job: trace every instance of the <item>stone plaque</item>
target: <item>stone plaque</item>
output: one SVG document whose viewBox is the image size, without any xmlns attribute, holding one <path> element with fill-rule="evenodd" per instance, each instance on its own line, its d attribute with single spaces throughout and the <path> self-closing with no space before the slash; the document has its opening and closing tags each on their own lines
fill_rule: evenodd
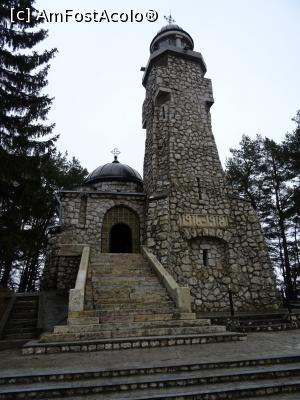
<svg viewBox="0 0 300 400">
<path fill-rule="evenodd" d="M 200 214 L 184 214 L 179 216 L 179 225 L 182 227 L 189 227 L 210 228 L 224 228 L 228 227 L 228 216 L 224 215 Z"/>
</svg>

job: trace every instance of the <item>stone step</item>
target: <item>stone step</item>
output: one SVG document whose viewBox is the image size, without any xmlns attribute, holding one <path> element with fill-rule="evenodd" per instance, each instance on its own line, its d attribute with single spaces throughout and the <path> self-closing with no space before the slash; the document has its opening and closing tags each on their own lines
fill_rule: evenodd
<svg viewBox="0 0 300 400">
<path fill-rule="evenodd" d="M 38 305 L 33 306 L 31 305 L 18 305 L 18 304 L 13 306 L 13 312 L 14 310 L 21 311 L 29 311 L 31 310 L 36 312 L 38 309 Z"/>
<path fill-rule="evenodd" d="M 126 262 L 124 263 L 135 262 L 139 262 L 145 263 L 145 261 L 144 257 L 140 254 L 128 254 L 122 253 L 112 254 L 113 253 L 109 254 L 103 255 L 105 254 L 95 256 L 91 255 L 91 263 L 97 262 L 98 263 L 119 263 Z"/>
<path fill-rule="evenodd" d="M 268 313 L 266 314 L 256 314 L 240 315 L 236 317 L 241 321 L 244 320 L 258 320 L 275 319 L 279 319 L 286 318 L 287 314 L 285 313 Z"/>
<path fill-rule="evenodd" d="M 33 318 L 31 319 L 9 319 L 9 320 L 6 325 L 5 328 L 21 327 L 25 326 L 29 327 L 33 326 L 34 328 L 36 325 L 37 320 Z"/>
<path fill-rule="evenodd" d="M 185 326 L 163 327 L 165 326 L 157 327 L 125 328 L 120 328 L 116 330 L 105 330 L 101 329 L 101 324 L 97 325 L 92 325 L 84 326 L 80 325 L 68 326 L 55 326 L 55 333 L 51 334 L 44 334 L 42 338 L 42 342 L 49 341 L 62 341 L 85 340 L 110 339 L 113 338 L 123 338 L 151 336 L 153 337 L 158 336 L 165 336 L 166 338 L 171 335 L 190 335 L 214 333 L 222 333 L 226 332 L 226 328 L 223 326 Z"/>
<path fill-rule="evenodd" d="M 92 392 L 88 389 L 84 388 L 80 390 L 83 395 L 71 395 L 73 400 L 82 400 L 82 398 L 89 400 L 182 400 L 186 399 L 195 400 L 221 400 L 244 399 L 246 395 L 258 400 L 262 399 L 262 395 L 268 396 L 263 398 L 272 400 L 277 399 L 284 400 L 293 398 L 299 400 L 300 386 L 300 380 L 298 376 L 291 378 L 279 378 L 274 381 L 273 379 L 266 379 L 255 381 L 239 383 L 236 387 L 234 383 L 211 384 L 171 388 L 155 388 L 136 390 L 127 394 L 123 389 L 116 393 L 97 393 L 97 389 L 93 389 L 96 394 L 83 394 Z M 291 397 L 291 392 L 298 393 L 298 396 Z M 58 397 L 57 400 L 62 399 L 69 395 L 64 395 L 64 397 Z M 73 387 L 69 393 L 74 393 Z M 273 397 L 273 395 L 277 395 L 280 392 L 280 396 Z M 47 400 L 50 398 L 43 397 Z"/>
<path fill-rule="evenodd" d="M 75 328 L 74 332 L 77 332 L 77 328 L 80 331 L 89 331 L 90 328 L 92 331 L 97 330 L 95 331 L 102 330 L 100 331 L 110 330 L 115 331 L 123 329 L 138 329 L 142 328 L 163 327 L 178 327 L 201 326 L 207 326 L 211 325 L 210 320 L 208 319 L 194 319 L 186 320 L 182 319 L 180 320 L 175 319 L 171 320 L 144 321 L 138 322 L 108 322 L 99 324 L 79 324 L 77 323 L 73 324 L 56 326 L 54 329 L 54 333 L 58 333 L 62 332 L 67 331 L 71 332 L 71 328 Z"/>
<path fill-rule="evenodd" d="M 102 288 L 97 286 L 93 286 L 93 292 L 94 298 L 96 294 L 96 297 L 100 296 L 107 299 L 107 296 L 113 297 L 122 296 L 126 297 L 127 296 L 132 295 L 143 296 L 141 295 L 148 296 L 161 296 L 169 298 L 169 294 L 168 293 L 165 289 L 160 287 L 156 288 L 150 289 L 139 287 L 135 288 L 136 287 L 129 288 L 131 287 L 127 287 L 111 289 Z"/>
<path fill-rule="evenodd" d="M 98 316 L 87 316 L 84 311 L 79 314 L 75 316 L 70 315 L 68 320 L 71 325 L 79 324 L 82 325 L 104 323 L 114 323 L 119 322 L 121 323 L 161 321 L 184 320 L 196 320 L 196 313 L 181 313 L 177 311 L 169 313 L 137 313 L 127 314 L 127 312 L 114 313 L 108 312 L 102 312 L 98 310 L 94 310 L 98 312 Z M 199 319 L 204 320 L 211 322 L 207 319 Z"/>
<path fill-rule="evenodd" d="M 33 296 L 19 296 L 17 295 L 16 301 L 19 302 L 38 302 L 38 297 L 37 295 Z"/>
<path fill-rule="evenodd" d="M 125 274 L 128 272 L 135 273 L 133 272 L 138 272 L 149 273 L 149 275 L 156 276 L 155 272 L 147 265 L 140 264 L 136 265 L 128 264 L 118 265 L 108 264 L 104 265 L 96 264 L 91 264 L 90 270 L 94 273 L 97 274 L 101 274 L 101 273 L 105 274 L 113 272 L 124 272 Z"/>
<path fill-rule="evenodd" d="M 95 253 L 91 255 L 91 260 L 98 259 L 104 260 L 123 259 L 132 259 L 130 260 L 139 259 L 144 259 L 141 253 Z"/>
<path fill-rule="evenodd" d="M 102 286 L 101 284 L 97 285 L 93 284 L 93 293 L 99 295 L 97 294 L 101 294 L 105 297 L 110 294 L 114 295 L 114 293 L 122 295 L 123 294 L 128 294 L 132 293 L 149 295 L 154 294 L 152 293 L 159 294 L 168 295 L 168 293 L 165 288 L 157 285 L 134 286 L 136 285 L 128 286 L 124 285 L 120 286 L 121 285 L 108 287 L 106 286 Z"/>
<path fill-rule="evenodd" d="M 93 281 L 93 288 L 99 290 L 126 290 L 130 289 L 140 291 L 154 291 L 158 290 L 166 292 L 166 289 L 162 286 L 160 282 L 147 282 L 146 280 L 143 282 L 128 282 L 120 283 L 111 281 L 109 284 L 105 282 L 101 281 Z"/>
<path fill-rule="evenodd" d="M 35 333 L 36 328 L 35 326 L 31 326 L 23 325 L 25 326 L 20 326 L 14 327 L 16 326 L 10 327 L 11 326 L 5 327 L 4 334 L 5 336 L 9 334 L 20 333 L 20 334 L 27 333 Z"/>
<path fill-rule="evenodd" d="M 119 258 L 118 260 L 106 261 L 96 260 L 92 260 L 91 263 L 91 267 L 102 268 L 107 268 L 105 267 L 112 268 L 135 268 L 139 269 L 141 268 L 151 270 L 151 266 L 143 259 L 133 260 L 122 260 Z"/>
<path fill-rule="evenodd" d="M 0 388 L 0 397 L 9 400 L 27 397 L 32 398 L 45 399 L 59 396 L 76 398 L 80 395 L 86 397 L 93 393 L 93 399 L 164 399 L 168 398 L 173 399 L 189 398 L 196 399 L 239 399 L 248 396 L 255 396 L 261 394 L 284 393 L 292 390 L 300 392 L 300 363 L 295 363 L 287 364 L 245 367 L 237 367 L 201 369 L 190 369 L 188 365 L 183 371 L 175 367 L 166 371 L 162 367 L 157 373 L 153 367 L 149 373 L 144 369 L 142 374 L 138 374 L 133 369 L 132 374 L 120 374 L 121 371 L 95 371 L 69 372 L 60 374 L 54 373 L 19 376 L 20 377 L 6 376 L 2 377 Z M 258 388 L 262 388 L 261 393 Z"/>
<path fill-rule="evenodd" d="M 120 310 L 129 315 L 135 312 L 143 313 L 144 314 L 150 311 L 154 313 L 172 313 L 177 311 L 174 305 L 169 306 L 169 301 L 166 299 L 160 299 L 160 301 L 153 302 L 153 299 L 150 299 L 143 302 L 135 302 L 135 299 L 127 300 L 123 299 L 121 304 L 117 299 L 115 303 L 104 303 L 106 302 L 101 303 L 97 301 L 94 302 L 95 310 L 95 316 L 99 316 L 99 312 L 115 313 Z"/>
<path fill-rule="evenodd" d="M 128 278 L 136 276 L 139 277 L 152 278 L 156 278 L 156 276 L 150 271 L 145 270 L 129 269 L 116 269 L 98 270 L 92 269 L 92 277 L 98 279 L 103 279 L 111 277 L 115 277 Z"/>
<path fill-rule="evenodd" d="M 156 290 L 160 289 L 165 291 L 166 290 L 159 282 L 155 281 L 149 281 L 145 279 L 144 281 L 138 280 L 132 281 L 132 282 L 124 280 L 123 282 L 115 281 L 112 279 L 110 282 L 102 280 L 96 281 L 98 280 L 92 280 L 93 289 L 94 288 L 96 288 L 102 290 L 119 290 L 123 288 L 127 290 L 127 289 L 146 290 Z"/>
<path fill-rule="evenodd" d="M 97 315 L 95 313 L 96 310 L 92 310 L 84 309 L 86 310 L 78 311 L 69 311 L 68 316 L 69 318 L 73 318 L 90 317 L 97 317 Z"/>
<path fill-rule="evenodd" d="M 141 294 L 131 293 L 127 296 L 117 296 L 114 298 L 99 296 L 94 296 L 94 305 L 96 308 L 110 304 L 118 305 L 120 303 L 122 304 L 123 308 L 127 306 L 127 304 L 134 304 L 139 303 L 140 305 L 147 304 L 156 304 L 156 306 L 167 304 L 169 298 L 167 295 L 155 294 L 147 294 L 143 295 Z"/>
<path fill-rule="evenodd" d="M 96 314 L 94 315 L 98 316 L 98 312 L 105 312 L 122 311 L 129 314 L 142 311 L 145 312 L 157 313 L 161 313 L 165 311 L 170 312 L 176 311 L 176 308 L 172 300 L 165 300 L 163 303 L 151 302 L 146 303 L 142 302 L 131 301 L 119 303 L 111 303 L 113 302 L 103 304 L 101 307 L 95 309 Z"/>
<path fill-rule="evenodd" d="M 287 318 L 287 314 L 260 314 L 256 315 L 252 315 L 236 316 L 232 320 L 236 323 L 231 326 L 231 319 L 227 317 L 216 317 L 212 316 L 211 320 L 213 324 L 223 324 L 227 325 L 229 330 L 237 330 L 241 332 L 266 332 L 286 330 L 293 329 L 297 329 L 297 323 L 294 321 L 289 321 Z"/>
<path fill-rule="evenodd" d="M 14 344 L 20 342 L 31 339 L 37 337 L 37 332 L 36 328 L 37 322 L 38 302 L 39 298 L 38 296 L 17 296 L 8 320 L 5 325 L 2 337 L 8 344 L 11 343 L 13 344 L 8 347 L 14 347 Z"/>
<path fill-rule="evenodd" d="M 24 297 L 23 299 L 22 297 L 16 298 L 15 305 L 18 304 L 34 305 L 38 304 L 38 296 L 36 296 L 32 298 Z"/>
<path fill-rule="evenodd" d="M 242 358 L 227 360 L 221 360 L 202 362 L 178 363 L 174 364 L 166 362 L 150 365 L 129 366 L 129 367 L 120 369 L 112 368 L 107 368 L 104 366 L 90 369 L 84 364 L 80 370 L 72 368 L 68 370 L 64 366 L 62 369 L 56 368 L 52 370 L 47 369 L 46 372 L 42 370 L 34 371 L 23 373 L 14 374 L 14 372 L 2 372 L 0 379 L 0 387 L 11 383 L 16 384 L 40 382 L 52 382 L 65 380 L 74 381 L 85 379 L 102 378 L 132 377 L 134 376 L 138 377 L 160 376 L 160 374 L 167 374 L 167 376 L 174 374 L 190 372 L 203 371 L 210 371 L 214 374 L 218 371 L 242 371 L 260 368 L 273 368 L 274 366 L 286 368 L 290 366 L 300 366 L 300 355 L 290 356 L 275 356 L 254 358 L 250 359 L 246 358 Z"/>
<path fill-rule="evenodd" d="M 137 302 L 141 304 L 156 303 L 157 307 L 158 306 L 163 303 L 168 302 L 169 298 L 167 295 L 158 293 L 151 294 L 147 292 L 145 295 L 132 292 L 134 293 L 125 293 L 112 295 L 112 298 L 108 293 L 106 297 L 103 294 L 99 295 L 97 293 L 93 293 L 94 299 L 94 304 L 98 309 L 97 305 L 105 306 L 105 304 L 114 304 L 118 305 L 120 303 L 128 304 Z"/>
<path fill-rule="evenodd" d="M 29 296 L 25 295 L 27 296 L 17 296 L 16 301 L 19 302 L 24 302 L 22 301 L 26 302 L 28 301 L 37 302 L 38 300 L 38 296 Z"/>
<path fill-rule="evenodd" d="M 29 332 L 25 333 L 7 333 L 9 334 L 4 333 L 3 338 L 5 340 L 27 340 L 32 339 L 37 337 L 35 336 L 37 336 L 35 332 Z"/>
<path fill-rule="evenodd" d="M 0 342 L 0 350 L 6 350 L 14 348 L 22 348 L 23 345 L 29 341 L 27 340 L 29 339 L 11 339 L 13 340 L 5 339 L 1 339 Z M 32 339 L 34 338 L 30 338 L 29 340 Z M 1 383 L 1 379 L 0 377 L 0 381 Z"/>
<path fill-rule="evenodd" d="M 291 323 L 281 323 L 279 324 L 263 325 L 238 327 L 237 329 L 242 332 L 265 332 L 270 331 L 268 332 L 276 331 L 287 330 L 291 329 L 295 329 Z"/>
<path fill-rule="evenodd" d="M 287 318 L 280 318 L 282 319 L 277 318 L 275 319 L 257 320 L 240 320 L 239 323 L 240 326 L 245 326 L 245 327 L 249 326 L 253 326 L 253 325 L 257 326 L 264 325 L 269 325 L 285 323 L 289 323 L 290 322 L 285 319 Z"/>
<path fill-rule="evenodd" d="M 149 301 L 140 302 L 135 302 L 135 299 L 127 300 L 123 299 L 121 303 L 117 301 L 117 299 L 115 303 L 101 303 L 97 301 L 94 301 L 95 311 L 94 309 L 95 314 L 92 316 L 100 316 L 99 313 L 108 314 L 112 313 L 116 314 L 120 310 L 123 314 L 132 315 L 130 314 L 143 313 L 141 314 L 151 313 L 155 314 L 160 313 L 173 313 L 178 311 L 173 303 L 170 307 L 168 299 L 162 299 L 158 302 L 154 302 L 151 298 Z"/>
<path fill-rule="evenodd" d="M 133 314 L 121 313 L 122 314 L 116 313 L 110 313 L 104 314 L 100 317 L 101 323 L 106 322 L 112 321 L 118 322 L 116 321 L 123 322 L 128 322 L 151 321 L 166 321 L 176 319 L 186 319 L 195 320 L 195 313 L 181 313 L 183 314 L 177 313 L 151 313 L 139 314 L 137 313 Z"/>
<path fill-rule="evenodd" d="M 18 304 L 13 307 L 13 311 L 23 311 L 21 312 L 29 311 L 31 310 L 36 312 L 38 308 L 37 306 L 27 305 L 18 305 Z"/>
<path fill-rule="evenodd" d="M 181 318 L 177 310 L 171 310 L 168 308 L 164 309 L 148 310 L 132 310 L 127 313 L 127 310 L 105 311 L 95 310 L 95 315 L 97 315 L 101 322 L 118 321 L 122 322 L 123 321 L 141 321 L 150 320 L 148 321 L 157 320 L 179 319 Z M 190 317 L 184 319 L 195 319 L 195 317 L 190 316 Z"/>
<path fill-rule="evenodd" d="M 147 262 L 147 260 L 142 257 L 135 259 L 129 258 L 131 259 L 124 259 L 121 257 L 117 257 L 113 259 L 104 260 L 100 258 L 91 259 L 91 261 L 90 265 L 93 266 L 111 266 L 115 267 L 122 266 L 127 266 L 144 267 L 150 269 L 151 269 L 151 265 Z"/>
<path fill-rule="evenodd" d="M 246 339 L 246 335 L 244 333 L 232 332 L 225 332 L 221 333 L 218 333 L 178 335 L 158 336 L 153 336 L 107 339 L 85 340 L 83 338 L 70 341 L 66 340 L 58 342 L 54 339 L 52 342 L 41 341 L 46 338 L 42 336 L 40 341 L 32 341 L 24 345 L 22 351 L 22 355 L 38 354 L 67 353 L 71 352 L 104 351 L 128 349 L 164 347 L 183 345 L 201 344 L 221 342 L 242 341 Z"/>
<path fill-rule="evenodd" d="M 120 255 L 115 255 L 117 256 L 105 258 L 101 257 L 91 257 L 91 265 L 145 265 L 149 265 L 146 259 L 141 255 L 139 256 L 141 257 L 123 257 Z"/>
<path fill-rule="evenodd" d="M 105 261 L 97 259 L 93 260 L 92 258 L 90 265 L 93 267 L 98 267 L 103 268 L 107 267 L 120 268 L 124 267 L 124 268 L 128 267 L 143 268 L 151 270 L 152 269 L 150 265 L 143 258 L 134 260 L 135 259 L 126 260 L 118 258 L 119 259 Z"/>
<path fill-rule="evenodd" d="M 124 285 L 137 284 L 135 285 L 142 284 L 151 285 L 153 284 L 162 285 L 156 276 L 130 276 L 126 277 L 118 276 L 110 277 L 104 276 L 106 277 L 101 277 L 101 283 L 105 286 Z M 95 277 L 93 277 L 91 281 L 96 282 Z"/>
<path fill-rule="evenodd" d="M 28 310 L 24 311 L 20 310 L 16 311 L 17 310 L 12 310 L 12 312 L 10 316 L 10 318 L 15 319 L 13 320 L 20 319 L 24 319 L 25 314 L 27 318 L 35 318 L 37 315 L 37 310 Z"/>
<path fill-rule="evenodd" d="M 38 306 L 38 301 L 36 300 L 16 300 L 15 305 L 14 303 L 14 307 L 26 307 L 24 306 L 29 307 L 29 306 L 33 308 L 34 308 Z"/>
<path fill-rule="evenodd" d="M 99 317 L 86 317 L 82 316 L 84 317 L 70 318 L 68 318 L 68 323 L 71 325 L 81 325 L 94 324 L 98 324 L 99 322 Z"/>
</svg>

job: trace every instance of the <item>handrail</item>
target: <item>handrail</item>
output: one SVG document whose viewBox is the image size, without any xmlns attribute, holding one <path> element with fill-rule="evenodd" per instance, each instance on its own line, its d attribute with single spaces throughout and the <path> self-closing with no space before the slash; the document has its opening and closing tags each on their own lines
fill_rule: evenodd
<svg viewBox="0 0 300 400">
<path fill-rule="evenodd" d="M 182 313 L 191 313 L 191 303 L 192 299 L 190 293 L 190 288 L 186 286 L 179 286 L 175 280 L 157 259 L 154 254 L 150 252 L 146 246 L 141 246 L 142 252 L 151 264 L 152 267 L 163 283 L 172 299 L 176 304 L 176 305 Z"/>
<path fill-rule="evenodd" d="M 42 333 L 44 325 L 44 308 L 43 306 L 44 294 L 43 292 L 39 292 L 38 303 L 38 309 L 37 326 L 37 330 L 39 336 Z"/>
<path fill-rule="evenodd" d="M 84 311 L 84 306 L 85 288 L 88 268 L 89 264 L 90 252 L 90 246 L 83 246 L 82 254 L 78 272 L 76 281 L 75 288 L 70 290 L 69 299 L 69 312 L 78 311 Z"/>
<path fill-rule="evenodd" d="M 16 296 L 15 294 L 11 294 L 13 295 L 9 295 L 5 297 L 9 299 L 5 310 L 0 321 L 0 339 L 1 339 L 7 322 L 11 313 L 16 300 Z"/>
</svg>

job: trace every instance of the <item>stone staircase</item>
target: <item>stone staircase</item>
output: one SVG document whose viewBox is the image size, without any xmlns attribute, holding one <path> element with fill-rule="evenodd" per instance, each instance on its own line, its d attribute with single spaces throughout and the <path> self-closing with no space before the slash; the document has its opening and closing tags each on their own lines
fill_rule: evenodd
<svg viewBox="0 0 300 400">
<path fill-rule="evenodd" d="M 181 313 L 170 297 L 167 291 L 149 265 L 145 258 L 140 254 L 101 254 L 92 256 L 87 278 L 85 300 L 85 310 L 81 312 L 74 312 L 69 315 L 68 325 L 55 326 L 53 333 L 42 334 L 41 341 L 50 345 L 41 347 L 41 342 L 30 348 L 24 348 L 24 353 L 29 354 L 36 351 L 49 353 L 57 351 L 58 346 L 63 351 L 80 351 L 77 346 L 81 346 L 83 350 L 107 350 L 124 348 L 141 347 L 169 346 L 179 344 L 204 343 L 215 341 L 244 340 L 246 335 L 228 332 L 223 325 L 211 325 L 210 319 L 196 319 L 195 313 Z M 61 345 L 54 344 L 61 341 Z"/>
<path fill-rule="evenodd" d="M 61 399 L 65 398 L 93 400 L 107 400 L 111 399 L 124 400 L 137 400 L 168 399 L 172 400 L 193 399 L 213 400 L 226 399 L 248 399 L 252 398 L 263 399 L 300 399 L 300 356 L 266 357 L 247 359 L 218 360 L 205 362 L 181 363 L 158 365 L 147 365 L 131 366 L 123 369 L 118 367 L 110 369 L 103 366 L 89 369 L 88 364 L 82 364 L 81 370 L 55 368 L 21 373 L 2 373 L 0 379 L 0 399 L 12 400 L 21 399 Z"/>
<path fill-rule="evenodd" d="M 11 342 L 25 342 L 38 336 L 37 326 L 38 310 L 38 306 L 39 298 L 37 295 L 33 295 L 23 294 L 25 295 L 17 294 L 14 304 L 4 328 L 1 338 L 0 345 L 7 345 Z"/>
<path fill-rule="evenodd" d="M 281 313 L 262 314 L 244 315 L 236 316 L 232 318 L 224 317 L 212 317 L 211 319 L 212 323 L 217 324 L 222 324 L 226 326 L 228 330 L 233 330 L 236 332 L 242 332 L 246 333 L 255 332 L 269 332 L 286 330 L 295 329 L 299 329 L 300 325 L 300 313 L 289 314 L 285 312 L 279 312 Z"/>
<path fill-rule="evenodd" d="M 166 290 L 160 282 L 157 277 L 141 254 L 99 254 L 96 256 L 92 257 L 90 278 L 87 286 L 87 293 L 86 304 L 93 303 L 93 308 L 105 311 L 116 311 L 120 310 L 127 311 L 134 309 L 141 311 L 159 308 L 163 310 L 176 311 Z M 92 288 L 91 293 L 89 290 L 89 282 Z M 92 294 L 92 299 L 88 298 Z"/>
</svg>

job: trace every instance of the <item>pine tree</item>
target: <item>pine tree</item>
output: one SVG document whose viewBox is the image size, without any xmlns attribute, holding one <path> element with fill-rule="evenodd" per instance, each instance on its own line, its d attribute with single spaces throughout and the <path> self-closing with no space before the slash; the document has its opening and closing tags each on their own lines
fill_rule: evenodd
<svg viewBox="0 0 300 400">
<path fill-rule="evenodd" d="M 290 229 L 292 238 L 290 246 L 291 260 L 291 272 L 294 289 L 300 295 L 300 284 L 299 280 L 300 276 L 300 202 L 300 109 L 292 120 L 296 123 L 296 127 L 293 132 L 287 134 L 283 143 L 283 154 L 285 161 L 288 166 L 290 175 L 290 180 L 291 200 L 289 209 L 286 211 L 291 225 Z"/>
<path fill-rule="evenodd" d="M 47 234 L 49 226 L 55 224 L 59 215 L 59 207 L 54 193 L 61 188 L 82 184 L 83 181 L 88 172 L 80 164 L 78 160 L 73 157 L 70 162 L 67 157 L 67 153 L 64 155 L 55 152 L 41 165 L 41 174 L 43 182 L 39 192 L 41 197 L 38 203 L 38 207 L 32 217 L 30 229 L 27 229 L 28 237 L 28 242 L 20 264 L 20 278 L 18 290 L 21 292 L 28 291 L 33 291 L 37 289 L 41 272 L 44 262 L 47 244 Z"/>
<path fill-rule="evenodd" d="M 291 222 L 289 218 L 289 210 L 292 205 L 292 190 L 290 185 L 291 177 L 290 171 L 288 165 L 285 161 L 282 145 L 276 143 L 272 140 L 266 138 L 264 141 L 263 154 L 263 163 L 261 167 L 262 176 L 264 184 L 264 201 L 262 205 L 262 215 L 266 234 L 269 241 L 270 248 L 273 259 L 276 263 L 279 254 L 280 263 L 277 262 L 281 269 L 285 285 L 286 294 L 289 299 L 295 298 L 295 292 L 292 280 L 291 272 L 290 235 Z"/>
<path fill-rule="evenodd" d="M 6 0 L 0 4 L 0 166 L 0 270 L 1 282 L 2 286 L 8 286 L 11 278 L 27 253 L 27 260 L 34 259 L 36 249 L 31 244 L 40 240 L 37 234 L 37 222 L 42 212 L 44 196 L 43 185 L 42 166 L 51 156 L 56 138 L 52 133 L 53 126 L 45 123 L 52 99 L 42 91 L 47 84 L 47 75 L 49 67 L 49 62 L 55 54 L 56 49 L 39 53 L 33 50 L 35 46 L 47 37 L 47 31 L 38 27 L 39 23 L 35 17 L 34 0 Z M 30 8 L 32 17 L 30 23 L 23 22 L 11 23 L 10 18 L 10 11 L 11 7 L 18 9 Z"/>
<path fill-rule="evenodd" d="M 231 149 L 232 157 L 227 160 L 226 171 L 228 180 L 241 195 L 249 198 L 259 217 L 269 246 L 269 252 L 274 266 L 280 270 L 282 275 L 286 294 L 289 299 L 296 299 L 299 271 L 299 233 L 300 213 L 299 206 L 300 192 L 299 188 L 300 164 L 300 111 L 294 119 L 297 125 L 296 130 L 291 134 L 287 134 L 284 141 L 279 144 L 267 138 L 263 138 L 259 135 L 253 140 L 247 136 L 243 136 L 239 149 Z"/>
<path fill-rule="evenodd" d="M 262 162 L 262 150 L 263 139 L 259 135 L 253 140 L 249 137 L 243 134 L 239 149 L 230 149 L 232 157 L 227 160 L 226 167 L 227 179 L 242 196 L 246 196 L 251 202 L 252 206 L 255 210 L 259 211 L 259 206 L 262 200 L 263 195 L 260 177 L 260 169 Z"/>
</svg>

